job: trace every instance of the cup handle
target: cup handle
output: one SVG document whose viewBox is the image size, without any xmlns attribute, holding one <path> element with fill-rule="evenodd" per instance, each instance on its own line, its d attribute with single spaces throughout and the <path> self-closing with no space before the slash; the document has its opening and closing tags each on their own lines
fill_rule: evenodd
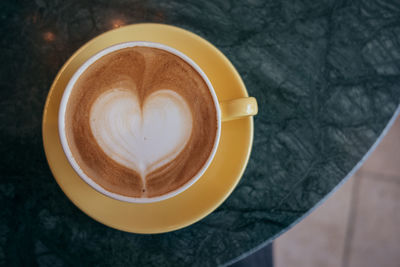
<svg viewBox="0 0 400 267">
<path fill-rule="evenodd" d="M 225 101 L 223 101 L 219 103 L 221 112 L 221 119 L 223 122 L 238 119 L 243 117 L 252 116 L 256 115 L 258 112 L 258 107 L 256 99 L 253 97 L 243 97 L 245 98 L 241 98 Z"/>
</svg>

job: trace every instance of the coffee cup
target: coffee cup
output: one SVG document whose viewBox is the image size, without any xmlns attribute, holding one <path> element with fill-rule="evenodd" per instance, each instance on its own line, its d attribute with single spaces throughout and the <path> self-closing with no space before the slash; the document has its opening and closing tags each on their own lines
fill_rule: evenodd
<svg viewBox="0 0 400 267">
<path fill-rule="evenodd" d="M 194 61 L 180 51 L 160 43 L 148 42 L 126 42 L 109 47 L 99 52 L 86 61 L 74 74 L 67 85 L 62 98 L 59 111 L 59 135 L 64 152 L 73 169 L 86 183 L 99 192 L 114 199 L 133 203 L 147 203 L 165 200 L 184 191 L 200 179 L 209 166 L 217 150 L 221 133 L 221 123 L 257 114 L 257 103 L 254 97 L 246 97 L 219 102 L 213 87 L 206 75 Z"/>
</svg>

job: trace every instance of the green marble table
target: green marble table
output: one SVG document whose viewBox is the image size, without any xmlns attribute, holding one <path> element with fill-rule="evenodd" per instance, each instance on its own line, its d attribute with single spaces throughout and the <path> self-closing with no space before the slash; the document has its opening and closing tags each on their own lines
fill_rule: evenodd
<svg viewBox="0 0 400 267">
<path fill-rule="evenodd" d="M 311 1 L 266 1 L 252 0 L 246 1 L 202 0 L 180 1 L 75 0 L 69 1 L 53 0 L 17 1 L 5 0 L 0 2 L 1 39 L 0 156 L 0 265 L 15 266 L 210 266 L 229 264 L 270 242 L 296 223 L 325 198 L 360 166 L 360 162 L 381 136 L 400 103 L 400 4 L 399 0 Z M 233 63 L 241 74 L 250 94 L 258 99 L 260 109 L 255 121 L 255 132 L 253 152 L 247 169 L 239 185 L 225 203 L 203 220 L 187 228 L 170 233 L 154 235 L 137 235 L 114 230 L 92 220 L 74 206 L 62 192 L 54 180 L 46 162 L 41 139 L 41 116 L 47 93 L 58 70 L 73 52 L 91 38 L 114 27 L 139 22 L 156 22 L 174 25 L 190 30 L 215 44 Z"/>
</svg>

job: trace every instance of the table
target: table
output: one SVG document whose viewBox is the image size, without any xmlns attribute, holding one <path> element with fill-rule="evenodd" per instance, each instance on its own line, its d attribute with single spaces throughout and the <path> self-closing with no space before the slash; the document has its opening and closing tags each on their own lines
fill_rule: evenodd
<svg viewBox="0 0 400 267">
<path fill-rule="evenodd" d="M 229 264 L 267 244 L 294 225 L 321 202 L 360 166 L 360 162 L 377 141 L 395 112 L 399 113 L 400 91 L 400 5 L 397 1 L 315 1 L 307 3 L 300 1 L 207 1 L 203 0 L 177 1 L 92 1 L 82 0 L 62 1 L 36 0 L 32 1 L 1 1 L 0 6 L 1 53 L 0 172 L 0 265 L 61 266 L 67 265 L 106 266 L 210 266 Z M 55 74 L 72 53 L 87 41 L 101 33 L 116 27 L 139 22 L 156 22 L 174 25 L 190 30 L 213 43 L 231 60 L 242 76 L 250 95 L 257 98 L 260 112 L 255 118 L 255 135 L 252 155 L 247 169 L 239 185 L 223 205 L 203 220 L 187 228 L 170 233 L 154 235 L 136 235 L 114 230 L 94 221 L 78 210 L 61 191 L 48 168 L 42 146 L 41 133 L 41 116 L 47 93 Z"/>
</svg>

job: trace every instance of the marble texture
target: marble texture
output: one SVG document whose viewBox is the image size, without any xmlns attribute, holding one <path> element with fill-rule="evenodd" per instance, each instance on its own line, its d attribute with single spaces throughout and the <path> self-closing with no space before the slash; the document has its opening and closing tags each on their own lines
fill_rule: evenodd
<svg viewBox="0 0 400 267">
<path fill-rule="evenodd" d="M 400 247 L 400 237 L 398 229 L 400 215 L 400 172 L 397 165 L 400 157 L 400 116 L 397 116 L 396 121 L 378 146 L 353 177 L 352 177 L 310 215 L 274 241 L 274 267 L 294 266 L 302 267 L 339 266 L 345 267 L 374 266 L 398 266 L 400 261 L 399 255 Z"/>
<path fill-rule="evenodd" d="M 272 1 L 251 0 L 247 1 L 197 0 L 181 1 L 75 0 L 67 1 L 55 0 L 15 1 L 0 1 L 1 60 L 0 71 L 0 174 L 0 265 L 57 266 L 83 265 L 88 266 L 208 266 L 223 265 L 236 259 L 254 248 L 270 241 L 313 207 L 347 175 L 378 138 L 400 102 L 400 5 L 397 0 L 315 1 Z M 87 41 L 99 34 L 115 27 L 138 22 L 155 22 L 171 24 L 193 31 L 216 45 L 233 63 L 241 74 L 250 94 L 256 97 L 259 103 L 259 113 L 255 118 L 255 135 L 253 151 L 248 167 L 241 182 L 228 200 L 214 212 L 201 221 L 187 228 L 167 234 L 151 235 L 138 235 L 121 232 L 97 223 L 78 210 L 65 196 L 55 182 L 46 163 L 41 140 L 41 121 L 42 111 L 50 85 L 58 70 L 73 52 Z"/>
</svg>

